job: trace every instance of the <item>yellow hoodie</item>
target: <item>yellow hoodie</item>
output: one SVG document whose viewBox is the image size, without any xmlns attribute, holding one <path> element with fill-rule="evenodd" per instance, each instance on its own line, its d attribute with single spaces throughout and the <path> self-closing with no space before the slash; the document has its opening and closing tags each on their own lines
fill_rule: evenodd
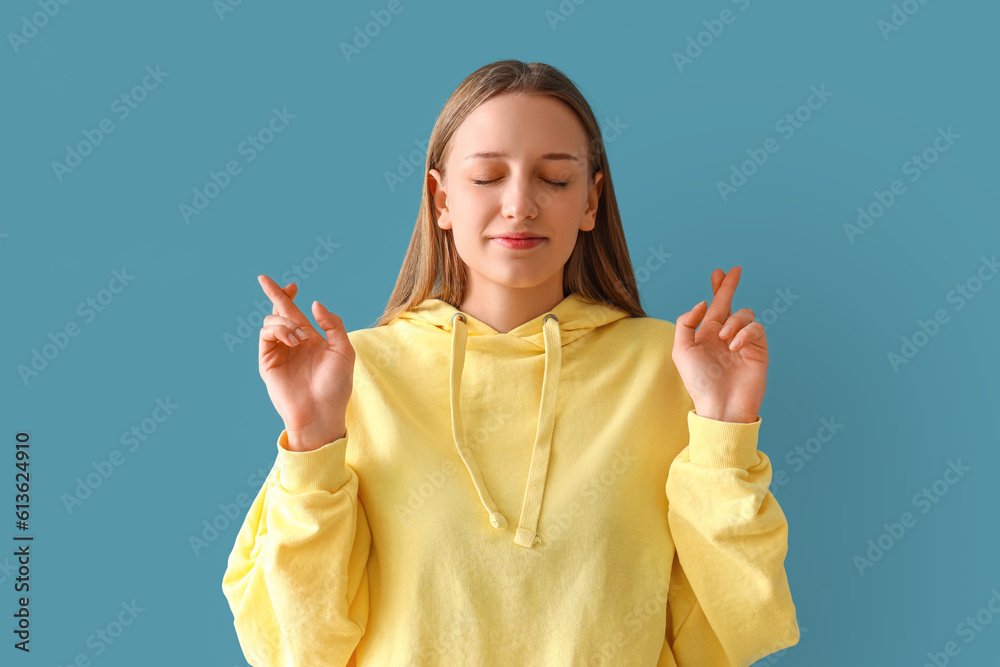
<svg viewBox="0 0 1000 667">
<path fill-rule="evenodd" d="M 549 311 L 503 334 L 439 299 L 430 299 L 383 326 L 349 332 L 356 354 L 354 391 L 347 408 L 347 436 L 309 452 L 288 451 L 286 431 L 278 436 L 276 461 L 240 528 L 222 583 L 245 658 L 254 666 L 400 665 L 501 666 L 744 666 L 798 642 L 799 630 L 783 563 L 787 550 L 787 520 L 769 488 L 772 466 L 757 447 L 759 424 L 726 423 L 698 416 L 671 359 L 674 323 L 654 318 L 638 318 L 572 294 Z"/>
</svg>

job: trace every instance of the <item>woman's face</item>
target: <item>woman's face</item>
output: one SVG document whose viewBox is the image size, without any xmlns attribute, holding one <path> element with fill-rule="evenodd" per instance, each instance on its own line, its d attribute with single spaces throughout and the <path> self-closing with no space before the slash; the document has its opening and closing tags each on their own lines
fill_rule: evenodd
<svg viewBox="0 0 1000 667">
<path fill-rule="evenodd" d="M 598 172 L 590 183 L 587 141 L 583 126 L 571 108 L 556 98 L 539 94 L 503 94 L 486 101 L 471 113 L 453 135 L 452 144 L 445 158 L 445 177 L 436 169 L 430 170 L 430 184 L 440 229 L 451 229 L 458 253 L 470 270 L 470 282 L 488 281 L 509 288 L 529 288 L 556 283 L 561 294 L 563 268 L 574 248 L 578 232 L 594 229 L 603 173 Z M 524 232 L 537 239 L 526 244 L 502 239 L 506 236 Z"/>
</svg>

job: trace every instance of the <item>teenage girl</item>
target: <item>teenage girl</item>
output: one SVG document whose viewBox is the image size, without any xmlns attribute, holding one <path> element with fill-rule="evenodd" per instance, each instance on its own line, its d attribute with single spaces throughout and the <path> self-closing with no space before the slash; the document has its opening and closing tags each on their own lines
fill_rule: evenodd
<svg viewBox="0 0 1000 667">
<path fill-rule="evenodd" d="M 295 305 L 296 285 L 280 286 L 263 274 L 258 280 L 275 307 L 260 330 L 259 368 L 271 400 L 283 421 L 275 463 L 240 529 L 222 582 L 241 647 L 251 665 L 661 665 L 686 667 L 743 666 L 798 642 L 799 630 L 784 568 L 788 526 L 770 487 L 771 462 L 756 446 L 769 357 L 763 328 L 748 308 L 731 311 L 741 268 L 711 273 L 712 297 L 671 322 L 646 316 L 642 309 L 598 124 L 587 102 L 567 76 L 547 64 L 505 60 L 481 67 L 465 79 L 444 106 L 430 138 L 420 213 L 394 290 L 376 326 L 347 333 L 340 318 L 315 300 L 310 307 L 317 326 Z"/>
</svg>

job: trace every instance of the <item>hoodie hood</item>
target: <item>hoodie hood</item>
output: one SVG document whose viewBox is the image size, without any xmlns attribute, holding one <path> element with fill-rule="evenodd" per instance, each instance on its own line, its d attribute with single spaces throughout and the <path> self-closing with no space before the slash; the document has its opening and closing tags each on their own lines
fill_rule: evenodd
<svg viewBox="0 0 1000 667">
<path fill-rule="evenodd" d="M 528 549 L 540 543 L 536 530 L 545 488 L 556 410 L 562 360 L 562 347 L 584 336 L 597 328 L 631 315 L 608 304 L 592 302 L 573 292 L 552 309 L 504 334 L 440 299 L 427 299 L 414 308 L 399 315 L 400 319 L 417 326 L 433 327 L 450 336 L 449 383 L 451 422 L 454 443 L 487 513 L 490 524 L 498 530 L 506 530 L 508 520 L 499 510 L 485 484 L 471 449 L 467 448 L 461 413 L 461 384 L 467 340 L 470 336 L 483 337 L 488 345 L 490 337 L 515 336 L 538 347 L 545 356 L 541 395 L 536 432 L 518 525 L 513 542 Z"/>
</svg>

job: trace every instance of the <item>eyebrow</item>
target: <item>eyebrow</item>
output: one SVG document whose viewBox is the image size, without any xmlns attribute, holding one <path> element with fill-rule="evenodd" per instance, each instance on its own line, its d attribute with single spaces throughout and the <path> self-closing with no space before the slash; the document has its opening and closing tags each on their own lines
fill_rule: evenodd
<svg viewBox="0 0 1000 667">
<path fill-rule="evenodd" d="M 468 155 L 465 159 L 479 158 L 488 159 L 507 159 L 511 156 L 503 151 L 489 151 L 487 152 L 478 152 Z M 579 158 L 575 155 L 567 153 L 547 153 L 541 156 L 541 160 L 572 160 L 577 162 L 581 162 Z"/>
</svg>

